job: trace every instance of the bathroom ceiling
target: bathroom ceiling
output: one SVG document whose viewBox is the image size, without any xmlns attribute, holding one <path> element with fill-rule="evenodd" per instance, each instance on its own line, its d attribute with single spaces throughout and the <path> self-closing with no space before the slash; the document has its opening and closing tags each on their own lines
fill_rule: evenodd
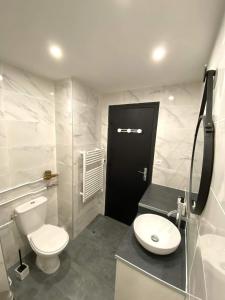
<svg viewBox="0 0 225 300">
<path fill-rule="evenodd" d="M 0 0 L 0 59 L 4 61 L 43 76 L 53 79 L 60 79 L 70 76 L 75 76 L 101 92 L 107 92 L 139 87 L 165 85 L 198 80 L 202 77 L 203 65 L 208 61 L 224 11 L 225 0 L 102 0 L 28 0 L 6 0 Z M 154 48 L 162 45 L 167 48 L 167 55 L 163 61 L 156 63 L 151 60 L 151 53 Z M 48 48 L 53 43 L 60 45 L 63 51 L 63 56 L 62 60 L 56 60 L 49 55 Z"/>
</svg>

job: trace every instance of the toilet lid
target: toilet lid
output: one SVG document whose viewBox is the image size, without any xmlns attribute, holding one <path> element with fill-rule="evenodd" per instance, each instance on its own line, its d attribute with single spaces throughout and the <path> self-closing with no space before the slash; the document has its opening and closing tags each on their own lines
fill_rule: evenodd
<svg viewBox="0 0 225 300">
<path fill-rule="evenodd" d="M 34 232 L 29 235 L 29 239 L 31 244 L 35 249 L 41 253 L 50 254 L 56 253 L 64 248 L 67 244 L 69 240 L 69 238 L 68 234 L 64 229 L 54 225 L 46 224 L 41 227 L 41 228 Z"/>
</svg>

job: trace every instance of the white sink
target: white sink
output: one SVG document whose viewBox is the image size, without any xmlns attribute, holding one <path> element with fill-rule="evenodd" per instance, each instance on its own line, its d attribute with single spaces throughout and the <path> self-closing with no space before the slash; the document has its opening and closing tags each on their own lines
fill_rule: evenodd
<svg viewBox="0 0 225 300">
<path fill-rule="evenodd" d="M 135 235 L 140 244 L 147 250 L 153 253 L 160 255 L 166 255 L 171 253 L 175 251 L 178 247 L 181 241 L 181 236 L 179 231 L 177 227 L 171 222 L 167 219 L 163 217 L 159 216 L 155 214 L 142 214 L 135 219 L 134 224 L 134 229 Z"/>
</svg>

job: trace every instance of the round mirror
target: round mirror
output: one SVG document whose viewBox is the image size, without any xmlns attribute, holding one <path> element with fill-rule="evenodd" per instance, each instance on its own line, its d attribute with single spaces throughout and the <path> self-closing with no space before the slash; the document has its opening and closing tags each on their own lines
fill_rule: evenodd
<svg viewBox="0 0 225 300">
<path fill-rule="evenodd" d="M 207 128 L 206 117 L 200 117 L 196 129 L 193 148 L 192 155 L 191 167 L 190 186 L 190 195 L 189 193 L 190 201 L 190 208 L 193 213 L 197 214 L 201 214 L 205 206 L 208 197 L 211 181 L 213 165 L 214 151 L 214 127 L 213 122 Z"/>
</svg>

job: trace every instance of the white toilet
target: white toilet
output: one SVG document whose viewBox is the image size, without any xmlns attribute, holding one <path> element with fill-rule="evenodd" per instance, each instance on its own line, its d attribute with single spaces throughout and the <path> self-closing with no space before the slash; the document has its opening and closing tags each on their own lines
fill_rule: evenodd
<svg viewBox="0 0 225 300">
<path fill-rule="evenodd" d="M 31 247 L 37 255 L 36 260 L 36 265 L 45 273 L 50 274 L 54 273 L 58 269 L 60 265 L 60 261 L 58 255 L 64 250 L 67 245 L 69 241 L 69 236 L 67 232 L 62 228 L 49 224 L 45 224 L 47 212 L 47 198 L 43 197 L 39 197 L 21 205 L 15 208 L 15 212 L 16 222 L 18 226 L 22 233 L 26 235 L 29 241 Z"/>
</svg>

